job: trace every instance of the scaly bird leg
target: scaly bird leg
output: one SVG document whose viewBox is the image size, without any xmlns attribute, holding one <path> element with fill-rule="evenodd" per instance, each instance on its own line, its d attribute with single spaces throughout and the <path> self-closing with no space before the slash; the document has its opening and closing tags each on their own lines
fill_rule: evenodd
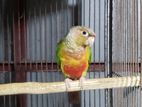
<svg viewBox="0 0 142 107">
<path fill-rule="evenodd" d="M 81 90 L 83 90 L 84 80 L 85 82 L 86 78 L 82 77 L 79 79 Z"/>
<path fill-rule="evenodd" d="M 70 87 L 70 83 L 72 80 L 68 78 L 65 79 L 66 90 L 68 91 L 71 86 Z"/>
</svg>

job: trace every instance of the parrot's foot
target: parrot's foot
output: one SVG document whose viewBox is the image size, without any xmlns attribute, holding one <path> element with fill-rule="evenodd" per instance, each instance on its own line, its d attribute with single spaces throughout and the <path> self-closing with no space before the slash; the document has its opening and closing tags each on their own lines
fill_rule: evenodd
<svg viewBox="0 0 142 107">
<path fill-rule="evenodd" d="M 82 77 L 79 79 L 81 90 L 83 90 L 84 80 L 85 82 L 86 78 Z"/>
<path fill-rule="evenodd" d="M 65 79 L 66 90 L 68 91 L 71 86 L 70 87 L 70 83 L 72 80 L 68 78 Z"/>
</svg>

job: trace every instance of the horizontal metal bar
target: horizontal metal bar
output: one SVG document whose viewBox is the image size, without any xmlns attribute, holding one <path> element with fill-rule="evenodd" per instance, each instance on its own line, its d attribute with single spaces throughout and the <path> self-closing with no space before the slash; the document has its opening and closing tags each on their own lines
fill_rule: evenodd
<svg viewBox="0 0 142 107">
<path fill-rule="evenodd" d="M 5 63 L 0 63 L 0 71 L 11 71 L 9 72 L 13 71 L 13 68 L 16 67 L 17 71 L 22 71 L 20 70 L 27 72 L 36 71 L 40 72 L 38 71 L 56 71 L 60 70 L 57 64 L 56 63 L 40 62 L 30 62 L 32 63 L 28 62 L 14 63 L 13 62 L 9 63 L 7 62 L 3 62 Z M 140 72 L 141 68 L 141 64 L 139 63 L 114 63 L 113 62 L 112 67 L 113 72 L 126 71 Z M 89 69 L 89 71 L 104 71 L 105 69 L 105 64 L 103 63 L 91 63 Z"/>
<path fill-rule="evenodd" d="M 0 63 L 0 71 L 11 71 L 9 72 L 13 71 L 13 69 L 15 66 L 17 70 L 15 71 L 21 71 L 21 70 L 26 72 L 35 71 L 58 71 L 59 69 L 58 65 L 55 63 L 51 63 L 41 62 L 43 63 L 39 62 L 33 63 L 34 62 L 28 63 L 30 62 L 23 63 L 25 62 L 21 63 L 12 63 L 14 62 L 9 63 L 5 62 L 6 63 Z M 104 63 L 91 63 L 89 69 L 89 71 L 96 71 L 94 70 L 99 71 L 104 71 Z"/>
<path fill-rule="evenodd" d="M 114 72 L 123 71 L 136 72 L 140 72 L 141 70 L 141 63 L 137 63 L 133 62 L 132 63 L 130 62 L 128 63 L 112 63 L 112 71 Z"/>
</svg>

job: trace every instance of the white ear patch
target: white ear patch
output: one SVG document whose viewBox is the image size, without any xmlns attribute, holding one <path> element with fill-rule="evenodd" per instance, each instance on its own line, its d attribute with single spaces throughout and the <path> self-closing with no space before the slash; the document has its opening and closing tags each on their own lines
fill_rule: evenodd
<svg viewBox="0 0 142 107">
<path fill-rule="evenodd" d="M 90 46 L 91 47 L 93 45 L 94 41 L 95 38 L 93 37 L 89 37 L 86 41 L 86 43 L 85 44 Z"/>
</svg>

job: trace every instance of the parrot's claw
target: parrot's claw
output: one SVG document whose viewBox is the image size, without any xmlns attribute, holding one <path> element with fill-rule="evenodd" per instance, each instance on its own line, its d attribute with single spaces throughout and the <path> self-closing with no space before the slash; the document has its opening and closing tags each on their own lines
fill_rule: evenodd
<svg viewBox="0 0 142 107">
<path fill-rule="evenodd" d="M 85 82 L 86 78 L 82 77 L 79 79 L 81 90 L 83 90 L 84 80 Z"/>
<path fill-rule="evenodd" d="M 71 86 L 70 87 L 70 83 L 72 80 L 68 78 L 65 79 L 66 90 L 68 91 Z"/>
</svg>

